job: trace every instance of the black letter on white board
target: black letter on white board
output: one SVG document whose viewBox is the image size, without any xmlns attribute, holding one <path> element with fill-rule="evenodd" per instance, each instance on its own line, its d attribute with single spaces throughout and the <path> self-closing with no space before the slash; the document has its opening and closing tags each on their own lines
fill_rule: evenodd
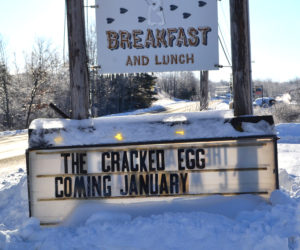
<svg viewBox="0 0 300 250">
<path fill-rule="evenodd" d="M 58 181 L 61 185 L 63 182 L 63 178 L 61 177 L 55 177 L 55 197 L 59 198 L 62 197 L 63 197 L 63 191 L 58 192 Z"/>
</svg>

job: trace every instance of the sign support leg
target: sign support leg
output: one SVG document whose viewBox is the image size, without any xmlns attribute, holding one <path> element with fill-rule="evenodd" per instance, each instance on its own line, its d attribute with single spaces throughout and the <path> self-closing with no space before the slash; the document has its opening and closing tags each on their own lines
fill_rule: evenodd
<svg viewBox="0 0 300 250">
<path fill-rule="evenodd" d="M 251 67 L 250 42 L 249 25 L 249 7 L 248 0 L 230 0 L 231 31 L 232 60 L 233 82 L 234 104 L 234 116 L 251 115 L 253 114 L 252 99 L 252 90 Z"/>
</svg>

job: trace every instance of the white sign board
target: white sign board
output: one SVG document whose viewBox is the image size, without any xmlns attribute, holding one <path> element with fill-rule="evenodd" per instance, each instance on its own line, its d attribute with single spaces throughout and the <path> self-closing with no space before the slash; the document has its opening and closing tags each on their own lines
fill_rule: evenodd
<svg viewBox="0 0 300 250">
<path fill-rule="evenodd" d="M 100 73 L 123 73 L 146 72 L 178 71 L 209 70 L 217 69 L 218 59 L 218 37 L 217 4 L 217 0 L 206 0 L 202 1 L 196 0 L 175 0 L 171 1 L 159 0 L 97 0 L 96 16 L 98 51 L 98 64 L 101 66 Z"/>
<path fill-rule="evenodd" d="M 28 169 L 29 191 L 31 216 L 37 217 L 44 224 L 54 224 L 62 222 L 79 205 L 89 200 L 100 203 L 104 200 L 108 200 L 154 197 L 160 198 L 168 196 L 172 197 L 220 194 L 227 195 L 250 194 L 257 194 L 268 197 L 277 185 L 274 138 L 265 138 L 263 139 L 252 139 L 217 141 L 155 144 L 149 145 L 116 146 L 112 147 L 92 147 L 40 150 L 30 150 L 28 159 L 29 165 Z"/>
</svg>

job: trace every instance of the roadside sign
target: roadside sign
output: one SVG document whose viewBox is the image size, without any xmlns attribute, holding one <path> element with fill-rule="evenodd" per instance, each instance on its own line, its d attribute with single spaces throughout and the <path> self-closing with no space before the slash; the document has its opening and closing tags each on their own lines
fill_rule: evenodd
<svg viewBox="0 0 300 250">
<path fill-rule="evenodd" d="M 101 66 L 100 73 L 124 73 L 147 72 L 176 71 L 207 70 L 219 69 L 214 65 L 218 65 L 218 34 L 217 11 L 217 1 L 213 0 L 200 1 L 196 0 L 181 1 L 176 0 L 171 3 L 161 0 L 97 0 L 96 16 L 98 51 L 98 62 Z"/>
<path fill-rule="evenodd" d="M 152 198 L 162 201 L 166 199 L 203 196 L 210 195 L 231 195 L 252 194 L 268 198 L 273 190 L 278 189 L 277 150 L 277 136 L 273 132 L 273 120 L 271 116 L 232 118 L 228 119 L 213 117 L 206 117 L 197 113 L 187 113 L 180 116 L 167 114 L 129 117 L 107 117 L 84 121 L 60 120 L 37 120 L 29 130 L 29 147 L 27 154 L 28 187 L 30 215 L 39 219 L 42 225 L 60 224 L 79 206 L 91 202 L 100 206 L 104 203 L 131 203 L 137 200 L 148 200 Z M 214 127 L 220 128 L 217 136 Z M 223 137 L 229 133 L 233 137 Z"/>
<path fill-rule="evenodd" d="M 274 138 L 249 138 L 247 139 L 218 141 L 214 140 L 202 142 L 166 143 L 146 145 L 136 145 L 116 147 L 91 147 L 39 150 L 29 150 L 28 159 L 30 163 L 29 174 L 29 184 L 30 206 L 31 215 L 39 219 L 45 225 L 61 223 L 77 206 L 91 200 L 100 204 L 104 201 L 115 200 L 157 197 L 155 198 L 213 195 L 229 195 L 252 194 L 268 197 L 277 186 L 277 164 L 275 156 Z"/>
</svg>

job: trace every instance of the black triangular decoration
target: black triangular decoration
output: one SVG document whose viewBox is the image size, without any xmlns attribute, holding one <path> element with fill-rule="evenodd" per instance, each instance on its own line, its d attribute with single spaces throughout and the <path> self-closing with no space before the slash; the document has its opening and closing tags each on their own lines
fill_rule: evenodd
<svg viewBox="0 0 300 250">
<path fill-rule="evenodd" d="M 129 11 L 125 8 L 120 8 L 120 13 L 123 14 Z"/>
<path fill-rule="evenodd" d="M 173 11 L 177 9 L 179 7 L 175 5 L 170 5 L 170 10 Z"/>
<path fill-rule="evenodd" d="M 110 24 L 115 20 L 112 18 L 108 18 L 106 19 L 108 24 Z"/>
<path fill-rule="evenodd" d="M 199 7 L 202 7 L 206 5 L 207 3 L 203 1 L 198 1 Z"/>
<path fill-rule="evenodd" d="M 138 18 L 138 22 L 142 23 L 143 22 L 147 19 L 146 18 L 139 16 Z"/>
<path fill-rule="evenodd" d="M 183 18 L 186 19 L 190 17 L 192 15 L 189 13 L 183 13 Z"/>
</svg>

